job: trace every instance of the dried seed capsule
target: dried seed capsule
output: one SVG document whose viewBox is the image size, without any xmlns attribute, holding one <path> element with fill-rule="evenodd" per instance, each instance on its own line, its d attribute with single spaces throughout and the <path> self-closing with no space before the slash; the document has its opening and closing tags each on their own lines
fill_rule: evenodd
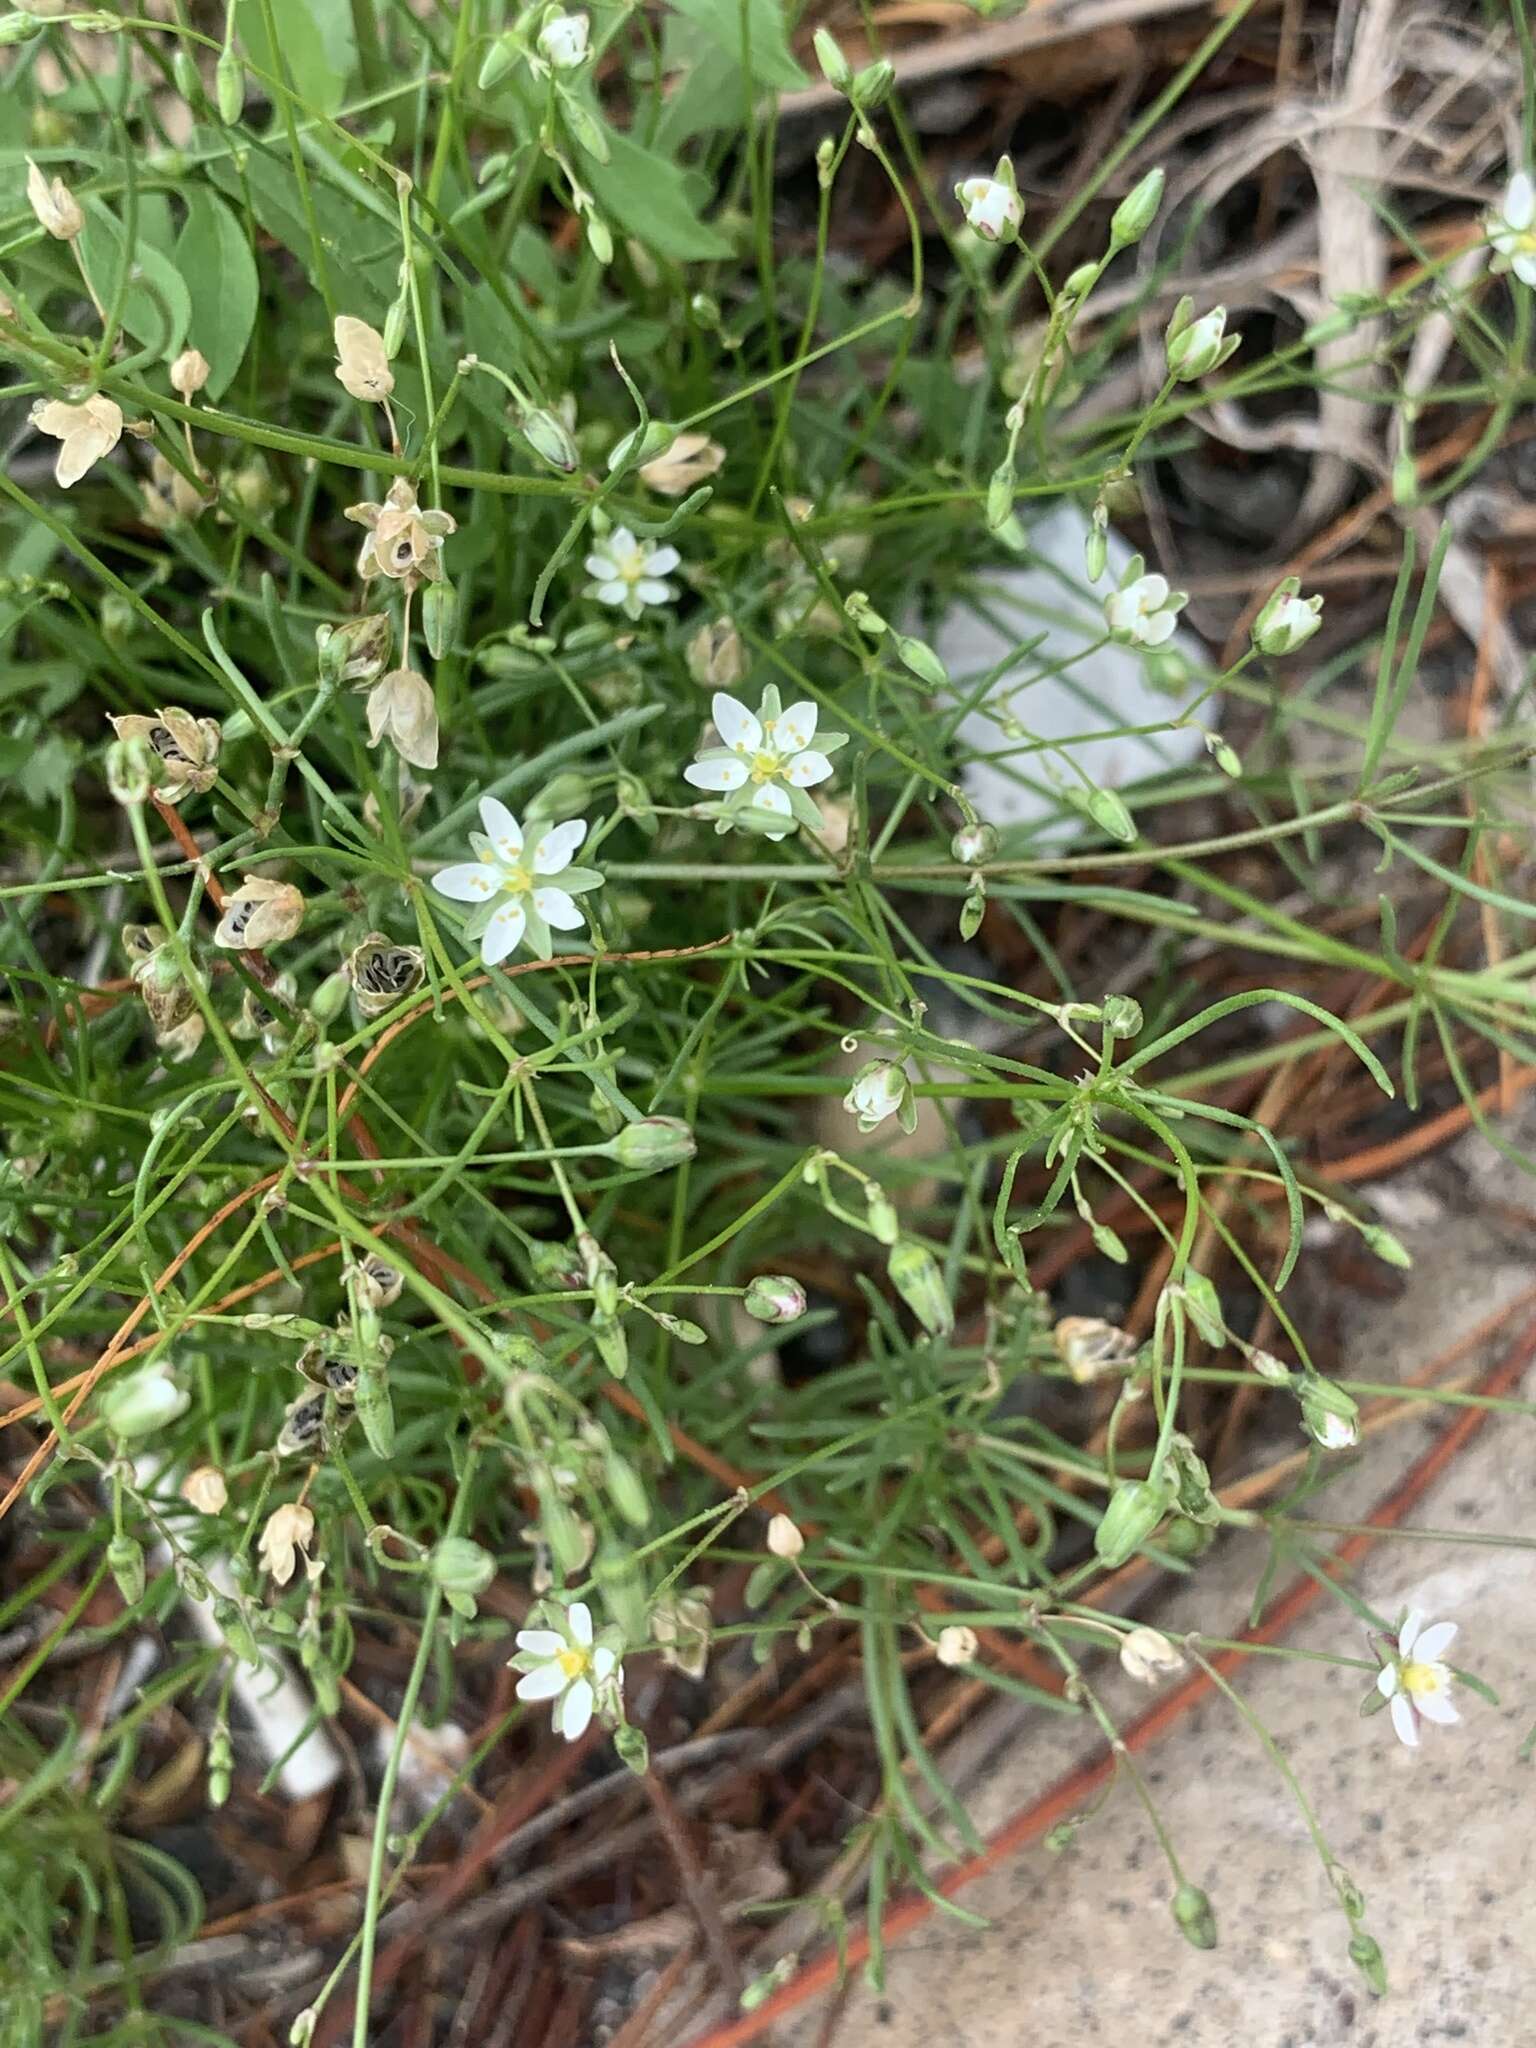
<svg viewBox="0 0 1536 2048">
<path fill-rule="evenodd" d="M 312 1448 L 320 1441 L 327 1399 L 322 1392 L 301 1396 L 288 1407 L 276 1444 L 279 1456 L 289 1456 Z"/>
</svg>

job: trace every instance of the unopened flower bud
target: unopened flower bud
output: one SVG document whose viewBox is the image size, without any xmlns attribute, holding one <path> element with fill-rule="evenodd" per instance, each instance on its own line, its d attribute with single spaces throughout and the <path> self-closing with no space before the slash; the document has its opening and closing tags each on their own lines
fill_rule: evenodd
<svg viewBox="0 0 1536 2048">
<path fill-rule="evenodd" d="M 584 13 L 556 13 L 546 20 L 537 37 L 537 49 L 551 69 L 564 71 L 579 68 L 589 56 L 589 17 Z"/>
<path fill-rule="evenodd" d="M 1252 624 L 1252 641 L 1261 653 L 1274 657 L 1288 655 L 1302 646 L 1319 630 L 1324 600 L 1320 594 L 1304 599 L 1299 596 L 1299 578 L 1286 578 L 1271 595 Z"/>
<path fill-rule="evenodd" d="M 890 61 L 882 58 L 872 62 L 855 73 L 848 90 L 849 99 L 861 113 L 869 113 L 879 108 L 889 96 L 895 81 L 895 69 Z"/>
<path fill-rule="evenodd" d="M 463 1537 L 447 1537 L 440 1540 L 429 1553 L 428 1569 L 431 1579 L 451 1600 L 457 1597 L 471 1602 L 488 1587 L 497 1572 L 495 1558 L 477 1543 Z"/>
<path fill-rule="evenodd" d="M 620 1165 L 630 1170 L 649 1173 L 666 1170 L 693 1158 L 697 1151 L 696 1139 L 688 1125 L 675 1118 L 659 1116 L 641 1119 L 623 1127 L 607 1147 L 610 1156 Z"/>
<path fill-rule="evenodd" d="M 644 1484 L 634 1465 L 608 1445 L 604 1451 L 603 1461 L 604 1483 L 609 1496 L 620 1515 L 636 1529 L 646 1529 L 651 1519 L 651 1503 Z"/>
<path fill-rule="evenodd" d="M 348 315 L 338 315 L 334 323 L 334 341 L 338 361 L 335 375 L 350 395 L 363 402 L 383 402 L 393 393 L 394 379 L 382 335 L 365 321 Z"/>
<path fill-rule="evenodd" d="M 477 80 L 477 89 L 482 92 L 490 92 L 510 73 L 522 55 L 521 43 L 515 35 L 509 32 L 497 36 L 491 43 L 481 64 Z"/>
<path fill-rule="evenodd" d="M 1193 301 L 1186 297 L 1179 301 L 1166 333 L 1166 355 L 1169 374 L 1180 381 L 1194 381 L 1207 374 L 1229 358 L 1239 344 L 1239 336 L 1225 337 L 1225 308 L 1219 305 L 1198 319 L 1192 319 Z"/>
<path fill-rule="evenodd" d="M 0 19 L 0 48 L 18 45 L 33 39 L 42 33 L 45 23 L 37 13 L 26 10 L 19 10 Z"/>
<path fill-rule="evenodd" d="M 642 427 L 637 426 L 621 436 L 609 452 L 606 466 L 611 475 L 633 465 L 643 467 L 651 464 L 668 451 L 678 437 L 678 430 L 668 422 L 652 419 Z"/>
<path fill-rule="evenodd" d="M 778 1274 L 756 1275 L 748 1285 L 743 1300 L 743 1305 L 747 1313 L 757 1320 L 770 1325 L 785 1324 L 796 1320 L 806 1312 L 807 1300 L 804 1288 L 792 1277 Z"/>
<path fill-rule="evenodd" d="M 108 1567 L 125 1604 L 131 1607 L 137 1603 L 145 1590 L 146 1574 L 143 1550 L 133 1538 L 124 1534 L 114 1536 L 107 1548 L 106 1556 Z"/>
<path fill-rule="evenodd" d="M 930 687 L 938 689 L 947 686 L 949 679 L 947 671 L 937 655 L 925 642 L 913 636 L 900 635 L 896 643 L 898 656 L 907 669 Z"/>
<path fill-rule="evenodd" d="M 577 770 L 568 770 L 558 773 L 542 784 L 529 800 L 523 813 L 525 823 L 535 820 L 552 822 L 585 815 L 593 800 L 593 786 L 589 777 Z"/>
<path fill-rule="evenodd" d="M 941 1629 L 936 1644 L 937 1661 L 948 1668 L 956 1668 L 975 1662 L 979 1649 L 978 1637 L 973 1629 L 966 1625 L 952 1624 Z"/>
<path fill-rule="evenodd" d="M 172 387 L 184 400 L 190 401 L 207 383 L 212 370 L 206 358 L 197 348 L 187 348 L 180 353 L 172 364 L 169 375 Z"/>
<path fill-rule="evenodd" d="M 180 1488 L 181 1498 L 203 1515 L 214 1515 L 222 1512 L 227 1503 L 227 1486 L 223 1474 L 213 1465 L 200 1465 L 187 1475 Z"/>
<path fill-rule="evenodd" d="M 1303 1376 L 1299 1399 L 1303 1428 L 1322 1449 L 1339 1450 L 1355 1447 L 1359 1440 L 1359 1404 L 1341 1386 L 1308 1369 Z"/>
<path fill-rule="evenodd" d="M 1092 288 L 1099 274 L 1099 265 L 1089 262 L 1078 266 L 1064 280 L 1060 289 L 1060 296 L 1069 302 L 1075 302 L 1084 298 Z"/>
<path fill-rule="evenodd" d="M 595 1309 L 602 1317 L 613 1318 L 619 1306 L 619 1290 L 616 1267 L 611 1257 L 590 1233 L 583 1233 L 578 1244 L 587 1285 L 592 1294 Z"/>
<path fill-rule="evenodd" d="M 1348 1952 L 1351 1960 L 1360 1971 L 1373 1995 L 1379 1997 L 1387 1995 L 1388 1981 L 1382 1952 L 1376 1940 L 1362 1929 L 1355 1933 L 1350 1942 Z"/>
<path fill-rule="evenodd" d="M 1155 217 L 1161 202 L 1165 181 L 1164 172 L 1160 168 L 1147 172 L 1112 215 L 1110 227 L 1111 245 L 1117 249 L 1127 247 L 1139 241 Z"/>
<path fill-rule="evenodd" d="M 796 1523 L 787 1514 L 777 1513 L 770 1518 L 767 1530 L 767 1546 L 772 1555 L 782 1560 L 791 1561 L 801 1556 L 805 1546 L 803 1534 Z"/>
<path fill-rule="evenodd" d="M 821 27 L 816 30 L 812 41 L 817 61 L 827 82 L 836 91 L 847 95 L 852 81 L 852 69 L 836 39 L 828 29 Z"/>
<path fill-rule="evenodd" d="M 889 1250 L 887 1272 L 892 1284 L 926 1331 L 933 1336 L 947 1335 L 954 1326 L 954 1313 L 938 1262 L 926 1245 L 915 1239 L 900 1240 Z"/>
<path fill-rule="evenodd" d="M 110 1434 L 125 1440 L 148 1435 L 173 1423 L 189 1405 L 189 1395 L 170 1378 L 166 1366 L 154 1363 L 109 1384 L 100 1397 L 99 1412 Z"/>
<path fill-rule="evenodd" d="M 1025 208 L 1018 191 L 1011 157 L 1003 155 L 992 177 L 977 176 L 956 185 L 956 196 L 971 230 L 987 242 L 1011 241 L 1016 238 L 1024 217 Z"/>
<path fill-rule="evenodd" d="M 1200 1888 L 1188 1883 L 1181 1883 L 1171 1903 L 1174 1918 L 1185 1938 L 1197 1949 L 1209 1950 L 1217 1947 L 1218 1939 L 1214 1910 L 1208 1895 Z"/>
<path fill-rule="evenodd" d="M 1124 1564 L 1156 1530 L 1171 1506 L 1171 1495 L 1166 1483 L 1138 1480 L 1118 1483 L 1111 1496 L 1095 1533 L 1095 1550 L 1100 1562 L 1112 1571 Z"/>
<path fill-rule="evenodd" d="M 523 410 L 515 416 L 514 425 L 534 454 L 549 466 L 563 474 L 570 474 L 577 469 L 580 457 L 574 438 L 564 422 L 551 410 L 540 407 Z"/>
<path fill-rule="evenodd" d="M 998 835 L 994 827 L 982 820 L 969 820 L 958 828 L 951 839 L 950 850 L 952 858 L 962 865 L 973 867 L 991 860 L 995 856 L 998 846 Z"/>
<path fill-rule="evenodd" d="M 429 651 L 435 660 L 442 660 L 451 648 L 458 619 L 458 600 L 454 587 L 445 577 L 428 583 L 422 597 L 421 610 L 423 633 Z"/>
<path fill-rule="evenodd" d="M 1104 999 L 1101 1014 L 1101 1027 L 1105 1036 L 1117 1039 L 1131 1039 L 1141 1032 L 1144 1020 L 1142 1008 L 1135 998 L 1114 993 Z"/>
<path fill-rule="evenodd" d="M 215 67 L 215 100 L 220 119 L 227 126 L 233 126 L 239 119 L 243 109 L 245 93 L 244 69 L 233 48 L 227 44 L 222 50 Z"/>
</svg>

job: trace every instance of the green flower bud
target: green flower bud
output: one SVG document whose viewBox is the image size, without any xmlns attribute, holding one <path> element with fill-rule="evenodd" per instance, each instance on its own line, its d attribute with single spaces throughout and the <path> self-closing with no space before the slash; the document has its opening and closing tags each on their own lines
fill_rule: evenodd
<svg viewBox="0 0 1536 2048">
<path fill-rule="evenodd" d="M 1374 1224 L 1362 1226 L 1360 1234 L 1367 1248 L 1384 1262 L 1403 1269 L 1410 1269 L 1413 1263 L 1411 1255 L 1395 1234 L 1383 1226 Z"/>
<path fill-rule="evenodd" d="M 995 531 L 1005 523 L 1012 513 L 1015 495 L 1016 481 L 1013 468 L 1004 462 L 992 473 L 987 490 L 985 517 L 989 529 Z"/>
<path fill-rule="evenodd" d="M 632 1464 L 609 1446 L 605 1451 L 603 1463 L 606 1488 L 617 1512 L 636 1529 L 645 1529 L 651 1520 L 651 1502 L 638 1472 Z"/>
<path fill-rule="evenodd" d="M 308 1007 L 311 1017 L 321 1024 L 331 1023 L 340 1014 L 347 1001 L 351 988 L 351 981 L 345 966 L 335 970 L 323 980 L 311 998 Z"/>
<path fill-rule="evenodd" d="M 547 408 L 530 408 L 517 415 L 514 424 L 534 454 L 550 467 L 563 474 L 570 474 L 576 470 L 580 460 L 578 448 L 572 434 L 561 419 Z"/>
<path fill-rule="evenodd" d="M 1075 302 L 1085 298 L 1097 280 L 1100 268 L 1096 263 L 1088 262 L 1076 267 L 1064 281 L 1060 289 L 1060 296 L 1070 302 Z"/>
<path fill-rule="evenodd" d="M 386 358 L 393 359 L 398 353 L 403 343 L 409 304 L 407 296 L 403 293 L 389 307 L 382 332 L 383 347 Z"/>
<path fill-rule="evenodd" d="M 1151 1536 L 1167 1513 L 1171 1503 L 1171 1492 L 1166 1481 L 1138 1480 L 1118 1483 L 1095 1532 L 1095 1550 L 1100 1562 L 1111 1570 L 1123 1565 Z"/>
<path fill-rule="evenodd" d="M 828 84 L 844 95 L 848 94 L 853 78 L 852 68 L 832 33 L 823 26 L 815 31 L 813 45 L 817 61 Z"/>
<path fill-rule="evenodd" d="M 427 584 L 421 598 L 421 616 L 424 635 L 429 651 L 435 660 L 442 660 L 451 646 L 457 622 L 458 603 L 455 588 L 445 577 Z"/>
<path fill-rule="evenodd" d="M 261 1665 L 261 1653 L 255 1637 L 242 1615 L 239 1605 L 233 1599 L 221 1598 L 214 1602 L 214 1617 L 229 1648 L 242 1661 L 254 1667 Z"/>
<path fill-rule="evenodd" d="M 632 466 L 642 467 L 665 453 L 677 438 L 678 429 L 668 423 L 653 419 L 623 435 L 610 451 L 606 465 L 610 474 Z"/>
<path fill-rule="evenodd" d="M 1197 1949 L 1210 1950 L 1217 1946 L 1218 1939 L 1214 1911 L 1208 1895 L 1201 1888 L 1184 1882 L 1178 1888 L 1171 1903 L 1174 1918 L 1185 1938 Z"/>
<path fill-rule="evenodd" d="M 1144 1019 L 1141 1006 L 1133 997 L 1115 994 L 1106 997 L 1101 1008 L 1101 1027 L 1105 1036 L 1116 1039 L 1132 1039 L 1142 1031 Z"/>
<path fill-rule="evenodd" d="M 1074 793 L 1074 800 L 1079 802 L 1092 822 L 1109 837 L 1123 844 L 1132 844 L 1138 835 L 1130 812 L 1116 793 L 1106 788 L 1095 788 L 1088 791 Z"/>
<path fill-rule="evenodd" d="M 117 1438 L 126 1440 L 148 1435 L 173 1423 L 188 1407 L 190 1396 L 170 1378 L 165 1365 L 154 1363 L 109 1384 L 99 1397 L 98 1410 L 109 1431 Z"/>
<path fill-rule="evenodd" d="M 141 1546 L 127 1534 L 113 1537 L 107 1548 L 107 1564 L 126 1606 L 133 1607 L 145 1591 L 146 1577 L 144 1557 Z"/>
<path fill-rule="evenodd" d="M 1159 1543 L 1171 1556 L 1190 1562 L 1196 1561 L 1208 1551 L 1216 1539 L 1218 1529 L 1209 1522 L 1201 1522 L 1182 1515 L 1175 1515 L 1169 1522 L 1159 1538 Z"/>
<path fill-rule="evenodd" d="M 202 97 L 201 81 L 194 59 L 184 45 L 178 45 L 172 60 L 173 79 L 177 89 L 189 105 L 195 105 Z"/>
<path fill-rule="evenodd" d="M 967 894 L 963 901 L 958 921 L 959 934 L 963 941 L 970 941 L 979 930 L 985 914 L 987 899 L 984 883 L 978 883 Z"/>
<path fill-rule="evenodd" d="M 804 1288 L 791 1276 L 772 1274 L 755 1276 L 747 1287 L 743 1300 L 743 1306 L 749 1315 L 765 1324 L 776 1325 L 793 1322 L 806 1312 L 807 1300 Z"/>
<path fill-rule="evenodd" d="M 231 46 L 226 45 L 219 56 L 215 69 L 215 101 L 221 121 L 227 126 L 232 126 L 239 120 L 244 106 L 245 86 L 243 66 Z"/>
<path fill-rule="evenodd" d="M 628 1358 L 627 1337 L 622 1324 L 615 1318 L 595 1309 L 588 1323 L 594 1342 L 606 1368 L 615 1379 L 622 1379 L 627 1374 Z"/>
<path fill-rule="evenodd" d="M 1226 1333 L 1219 1295 L 1208 1277 L 1187 1268 L 1179 1290 L 1181 1299 L 1201 1339 L 1212 1346 L 1225 1343 Z"/>
<path fill-rule="evenodd" d="M 894 1206 L 879 1188 L 871 1187 L 866 1192 L 866 1200 L 868 1221 L 872 1233 L 881 1244 L 894 1245 L 899 1234 L 899 1216 Z"/>
<path fill-rule="evenodd" d="M 482 62 L 477 81 L 478 91 L 487 92 L 495 88 L 512 69 L 522 53 L 518 38 L 510 32 L 499 36 L 493 41 Z"/>
<path fill-rule="evenodd" d="M 24 10 L 19 10 L 0 20 L 0 47 L 12 46 L 31 40 L 41 33 L 44 23 L 42 19 Z"/>
<path fill-rule="evenodd" d="M 1302 1423 L 1305 1430 L 1322 1449 L 1336 1450 L 1352 1448 L 1359 1442 L 1359 1405 L 1349 1393 L 1311 1369 L 1303 1371 L 1299 1395 Z"/>
<path fill-rule="evenodd" d="M 938 1262 L 925 1244 L 913 1239 L 899 1239 L 888 1254 L 887 1271 L 892 1284 L 927 1332 L 935 1336 L 947 1335 L 954 1326 L 954 1313 Z"/>
<path fill-rule="evenodd" d="M 1383 1956 L 1379 1946 L 1372 1936 L 1362 1930 L 1354 1935 L 1349 1944 L 1349 1956 L 1361 1973 L 1373 1995 L 1379 1997 L 1387 1995 L 1388 1983 Z"/>
<path fill-rule="evenodd" d="M 1147 173 L 1115 211 L 1110 224 L 1111 247 L 1117 249 L 1127 247 L 1139 241 L 1151 224 L 1161 203 L 1165 180 L 1164 172 L 1159 168 Z"/>
<path fill-rule="evenodd" d="M 1107 565 L 1107 542 L 1108 508 L 1101 497 L 1093 507 L 1089 532 L 1085 541 L 1085 566 L 1089 582 L 1097 582 L 1104 573 Z"/>
<path fill-rule="evenodd" d="M 696 1155 L 698 1145 L 690 1128 L 677 1118 L 659 1116 L 645 1118 L 625 1126 L 607 1146 L 607 1153 L 623 1168 L 644 1173 L 663 1171 L 684 1163 Z"/>
<path fill-rule="evenodd" d="M 589 778 L 575 769 L 556 774 L 539 788 L 524 808 L 524 820 L 560 820 L 585 814 L 592 800 L 593 788 Z"/>
<path fill-rule="evenodd" d="M 1192 302 L 1187 298 L 1180 301 L 1166 334 L 1166 354 L 1169 373 L 1180 381 L 1195 381 L 1216 368 L 1232 354 L 1240 338 L 1225 335 L 1225 308 L 1219 305 L 1196 320 L 1191 320 Z"/>
<path fill-rule="evenodd" d="M 495 1559 L 477 1543 L 463 1537 L 445 1537 L 434 1546 L 428 1557 L 428 1571 L 432 1580 L 445 1594 L 473 1600 L 488 1587 L 496 1573 Z"/>
<path fill-rule="evenodd" d="M 1205 745 L 1208 753 L 1223 773 L 1234 779 L 1240 778 L 1243 772 L 1241 758 L 1230 744 L 1218 734 L 1208 732 L 1205 736 Z"/>
<path fill-rule="evenodd" d="M 590 1233 L 583 1233 L 578 1242 L 584 1277 L 591 1291 L 596 1309 L 604 1316 L 611 1317 L 616 1314 L 620 1301 L 616 1267 L 612 1259 Z"/>
<path fill-rule="evenodd" d="M 624 1721 L 613 1733 L 614 1748 L 621 1761 L 637 1776 L 644 1776 L 649 1768 L 649 1755 L 647 1738 L 642 1730 Z"/>
<path fill-rule="evenodd" d="M 952 838 L 950 845 L 951 858 L 964 866 L 973 867 L 991 860 L 996 854 L 999 842 L 995 828 L 981 819 L 971 819 L 958 828 Z"/>
<path fill-rule="evenodd" d="M 934 652 L 926 643 L 912 636 L 897 636 L 897 652 L 904 666 L 922 681 L 935 689 L 945 687 L 949 680 L 947 670 Z"/>
<path fill-rule="evenodd" d="M 538 1243 L 530 1254 L 529 1261 L 530 1277 L 535 1286 L 542 1291 L 575 1289 L 585 1283 L 585 1273 L 581 1256 L 565 1243 L 551 1240 Z M 542 1371 L 544 1363 L 539 1355 L 532 1368 Z"/>
<path fill-rule="evenodd" d="M 1319 594 L 1303 600 L 1299 595 L 1300 578 L 1291 577 L 1285 579 L 1270 596 L 1253 623 L 1251 638 L 1260 652 L 1273 657 L 1285 656 L 1303 645 L 1319 630 L 1324 599 Z"/>
<path fill-rule="evenodd" d="M 889 96 L 895 81 L 894 65 L 888 60 L 880 59 L 867 65 L 854 74 L 849 89 L 849 97 L 856 108 L 866 114 L 879 108 Z"/>
</svg>

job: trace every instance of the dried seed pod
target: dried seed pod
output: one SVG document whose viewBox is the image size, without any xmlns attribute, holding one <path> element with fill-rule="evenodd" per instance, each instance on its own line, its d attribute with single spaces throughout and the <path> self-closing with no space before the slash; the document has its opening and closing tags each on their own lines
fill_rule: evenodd
<svg viewBox="0 0 1536 2048">
<path fill-rule="evenodd" d="M 415 991 L 424 978 L 424 953 L 420 947 L 396 944 L 383 935 L 372 931 L 347 955 L 346 968 L 360 1016 L 368 1020 L 378 1016 Z"/>
<path fill-rule="evenodd" d="M 403 1288 L 403 1276 L 397 1268 L 376 1254 L 369 1253 L 355 1265 L 349 1277 L 349 1283 L 361 1301 L 369 1308 L 375 1310 L 391 1307 L 398 1300 Z"/>
<path fill-rule="evenodd" d="M 359 1375 L 358 1367 L 353 1363 L 344 1360 L 330 1359 L 324 1366 L 324 1383 L 339 1405 L 350 1409 L 354 1405 Z"/>
<path fill-rule="evenodd" d="M 287 1456 L 313 1449 L 319 1442 L 322 1434 L 326 1403 L 325 1393 L 303 1394 L 288 1407 L 276 1444 L 279 1456 Z"/>
</svg>

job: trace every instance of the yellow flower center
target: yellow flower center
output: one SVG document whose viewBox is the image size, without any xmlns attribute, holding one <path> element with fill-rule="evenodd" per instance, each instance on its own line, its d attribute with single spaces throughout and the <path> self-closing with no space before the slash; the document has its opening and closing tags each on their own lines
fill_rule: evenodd
<svg viewBox="0 0 1536 2048">
<path fill-rule="evenodd" d="M 616 565 L 620 579 L 630 584 L 635 584 L 645 576 L 645 564 L 646 558 L 644 550 L 637 545 L 616 560 Z"/>
<path fill-rule="evenodd" d="M 1446 1676 L 1443 1667 L 1437 1664 L 1408 1661 L 1400 1667 L 1400 1680 L 1404 1690 L 1411 1695 L 1427 1695 L 1439 1693 L 1445 1688 Z"/>
<path fill-rule="evenodd" d="M 754 783 L 761 784 L 773 779 L 779 770 L 780 763 L 778 755 L 763 751 L 752 756 L 751 778 Z"/>
<path fill-rule="evenodd" d="M 588 1651 L 574 1647 L 569 1647 L 558 1652 L 555 1660 L 567 1682 L 573 1682 L 584 1675 L 590 1667 L 591 1657 Z"/>
<path fill-rule="evenodd" d="M 511 894 L 520 894 L 529 892 L 533 885 L 532 876 L 528 869 L 520 864 L 505 866 L 502 870 L 502 887 L 505 892 Z"/>
</svg>

